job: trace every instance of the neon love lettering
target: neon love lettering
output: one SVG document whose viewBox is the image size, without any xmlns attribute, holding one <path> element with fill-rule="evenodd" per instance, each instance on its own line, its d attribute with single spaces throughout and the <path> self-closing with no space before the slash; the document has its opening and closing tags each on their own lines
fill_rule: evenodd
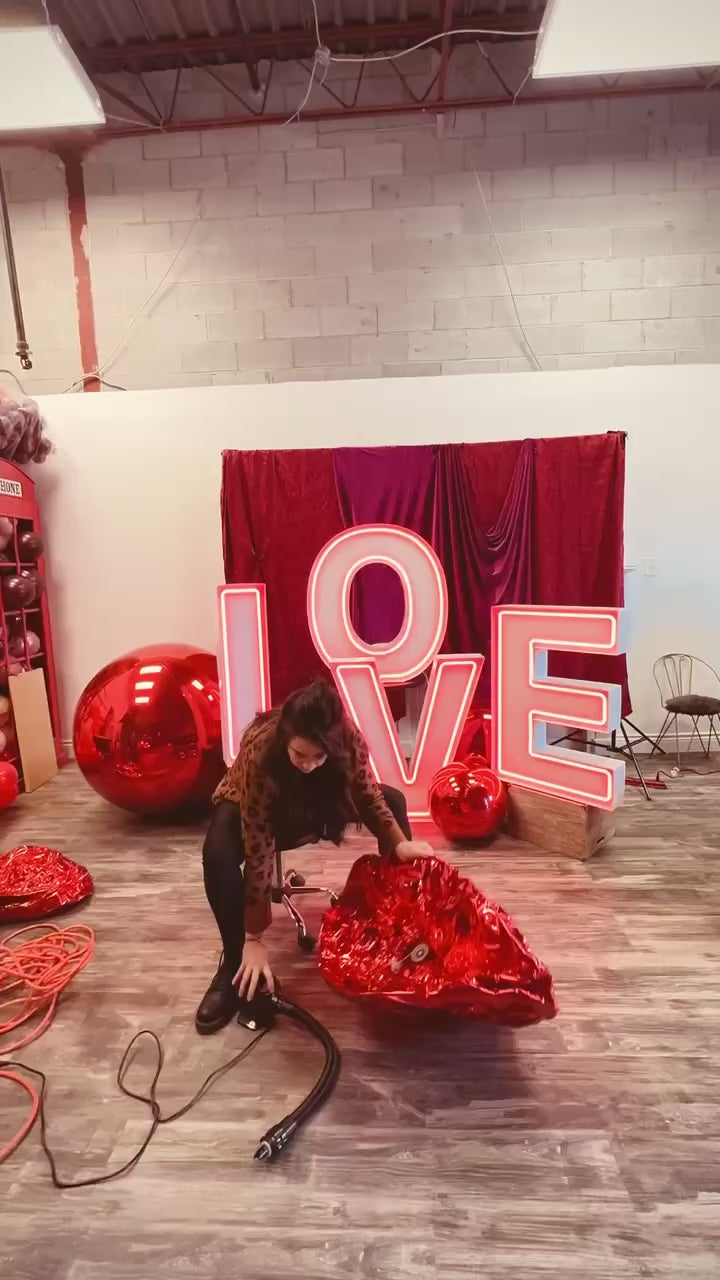
<svg viewBox="0 0 720 1280">
<path fill-rule="evenodd" d="M 605 609 L 520 606 L 498 606 L 493 609 L 493 651 L 495 658 L 493 673 L 493 762 L 497 772 L 506 781 L 565 799 L 607 809 L 615 808 L 622 798 L 626 765 L 562 746 L 547 745 L 547 724 L 607 734 L 620 727 L 621 693 L 619 686 L 547 677 L 548 650 L 617 655 L 625 651 L 622 634 L 623 609 Z"/>
<path fill-rule="evenodd" d="M 447 585 L 442 567 L 433 549 L 419 536 L 396 525 L 355 526 L 332 539 L 318 555 L 308 580 L 307 609 L 309 629 L 318 652 L 331 671 L 347 711 L 362 731 L 377 778 L 406 792 L 411 817 L 428 818 L 427 791 L 434 772 L 453 758 L 484 662 L 481 654 L 439 654 L 447 625 Z M 619 687 L 546 679 L 547 649 L 621 653 L 619 609 L 538 609 L 532 605 L 493 609 L 494 657 L 493 706 L 495 767 L 503 779 L 580 803 L 610 808 L 619 802 L 624 778 L 623 763 L 546 745 L 545 722 L 608 732 L 619 722 Z M 244 727 L 257 712 L 271 706 L 265 592 L 262 584 L 238 584 L 219 587 L 223 745 L 226 762 L 234 759 Z M 354 630 L 349 609 L 353 578 L 365 564 L 388 563 L 400 577 L 405 600 L 405 615 L 397 637 L 383 644 L 367 644 Z M 406 763 L 384 687 L 405 684 L 424 675 L 428 682 L 413 758 Z"/>
<path fill-rule="evenodd" d="M 446 578 L 438 556 L 425 540 L 402 527 L 387 525 L 362 525 L 348 529 L 331 540 L 317 557 L 309 578 L 307 599 L 308 623 L 316 649 L 331 670 L 348 713 L 360 727 L 367 742 L 372 767 L 378 779 L 405 792 L 410 818 L 429 819 L 428 787 L 436 771 L 451 760 L 476 689 L 484 658 L 480 655 L 437 655 L 446 631 L 448 603 Z M 404 620 L 396 638 L 388 643 L 369 645 L 357 635 L 350 616 L 350 593 L 354 577 L 365 564 L 382 563 L 393 568 L 401 580 L 405 604 Z M 412 762 L 406 763 L 383 685 L 403 685 L 421 675 L 431 669 Z"/>
</svg>

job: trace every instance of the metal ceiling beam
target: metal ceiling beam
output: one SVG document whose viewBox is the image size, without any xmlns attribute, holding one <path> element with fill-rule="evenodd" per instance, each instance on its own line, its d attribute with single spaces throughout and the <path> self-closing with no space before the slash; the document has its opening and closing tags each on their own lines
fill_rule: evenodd
<svg viewBox="0 0 720 1280">
<path fill-rule="evenodd" d="M 189 36 L 182 40 L 133 41 L 121 46 L 80 46 L 75 49 L 90 73 L 134 69 L 163 60 L 185 65 L 189 57 L 199 64 L 222 55 L 235 56 L 238 61 L 276 58 L 286 52 L 290 54 L 313 53 L 317 44 L 313 29 L 251 31 L 240 34 L 229 33 L 216 36 Z M 436 21 L 418 21 L 321 28 L 321 42 L 332 50 L 341 45 L 360 45 L 364 49 L 387 50 L 396 43 L 408 47 L 439 33 Z M 519 38 L 528 28 L 528 14 L 506 13 L 499 22 L 497 12 L 474 15 L 468 27 L 484 39 L 492 39 L 487 30 L 516 30 Z M 473 40 L 473 34 L 452 40 Z"/>
<path fill-rule="evenodd" d="M 251 89 L 256 93 L 261 92 L 261 85 L 256 64 L 248 54 L 247 37 L 240 4 L 240 0 L 231 0 L 231 6 L 236 37 L 243 51 L 242 59 L 246 68 Z"/>
<path fill-rule="evenodd" d="M 386 104 L 338 106 L 303 111 L 301 119 L 305 121 L 335 120 L 351 117 L 373 117 L 429 111 L 433 113 L 466 109 L 493 109 L 499 107 L 513 108 L 514 102 L 512 96 L 494 97 L 466 97 L 431 100 L 424 108 L 413 101 L 396 102 Z M 682 95 L 698 92 L 698 86 L 682 83 L 663 86 L 661 90 L 647 86 L 607 89 L 583 89 L 571 92 L 534 94 L 522 100 L 525 105 L 537 104 L 542 105 L 596 99 L 646 97 L 662 93 Z M 203 119 L 167 121 L 161 126 L 164 132 L 190 132 L 220 128 L 234 128 L 253 125 L 277 125 L 287 123 L 287 113 L 259 113 L 215 119 Z M 153 132 L 153 128 L 142 127 L 102 130 L 94 138 L 97 143 L 110 139 L 137 136 Z M 33 145 L 31 137 L 24 137 L 25 145 Z M 47 143 L 47 134 L 42 140 Z"/>
</svg>

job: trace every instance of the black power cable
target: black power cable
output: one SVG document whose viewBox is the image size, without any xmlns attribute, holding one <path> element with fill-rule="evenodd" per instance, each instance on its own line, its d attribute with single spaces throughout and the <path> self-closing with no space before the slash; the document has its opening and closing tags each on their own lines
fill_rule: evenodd
<svg viewBox="0 0 720 1280">
<path fill-rule="evenodd" d="M 325 1062 L 321 1074 L 313 1088 L 296 1108 L 264 1134 L 255 1152 L 254 1159 L 262 1161 L 272 1160 L 281 1152 L 298 1130 L 334 1089 L 340 1070 L 340 1054 L 334 1038 L 322 1024 L 304 1009 L 283 999 L 278 995 L 260 997 L 268 1001 L 275 1011 L 291 1019 L 309 1031 L 325 1048 Z"/>
<path fill-rule="evenodd" d="M 101 1184 L 111 1181 L 131 1171 L 140 1161 L 160 1125 L 171 1123 L 186 1114 L 207 1093 L 214 1083 L 242 1061 L 271 1030 L 277 1013 L 287 1017 L 308 1030 L 325 1048 L 325 1063 L 317 1082 L 297 1107 L 263 1135 L 253 1158 L 260 1160 L 272 1160 L 284 1149 L 300 1128 L 332 1091 L 339 1075 L 340 1055 L 334 1039 L 324 1026 L 305 1010 L 279 996 L 263 992 L 258 995 L 239 1020 L 245 1025 L 250 1021 L 262 1028 L 250 1043 L 231 1059 L 210 1073 L 190 1100 L 170 1115 L 163 1116 L 157 1098 L 157 1090 L 164 1063 L 164 1051 L 157 1034 L 146 1029 L 136 1034 L 127 1047 L 118 1069 L 116 1083 L 123 1094 L 150 1107 L 152 1119 L 147 1134 L 134 1155 L 119 1168 L 108 1173 L 71 1181 L 61 1178 L 57 1170 L 57 1162 L 48 1142 L 46 1106 L 47 1077 L 44 1072 L 25 1063 L 0 1059 L 0 1068 L 26 1072 L 40 1079 L 39 1103 L 40 1141 L 49 1166 L 53 1185 L 59 1189 L 70 1189 Z M 131 1064 L 135 1047 L 143 1037 L 149 1037 L 155 1046 L 157 1061 L 148 1094 L 135 1092 L 126 1085 L 125 1078 Z"/>
</svg>

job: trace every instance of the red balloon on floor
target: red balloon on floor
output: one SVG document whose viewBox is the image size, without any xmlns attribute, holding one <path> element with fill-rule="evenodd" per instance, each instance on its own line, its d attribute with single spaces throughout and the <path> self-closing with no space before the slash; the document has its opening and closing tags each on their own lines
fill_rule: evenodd
<svg viewBox="0 0 720 1280">
<path fill-rule="evenodd" d="M 57 851 L 44 846 L 22 845 L 0 855 L 0 922 L 5 923 L 36 919 L 78 904 L 93 893 L 93 882 L 88 870 Z"/>
<path fill-rule="evenodd" d="M 450 841 L 485 840 L 496 832 L 505 814 L 507 799 L 506 787 L 494 772 L 486 767 L 470 767 L 464 763 L 442 769 L 431 784 L 429 798 L 431 816 L 442 834 Z"/>
<path fill-rule="evenodd" d="M 112 662 L 97 674 L 82 694 L 75 713 L 73 743 L 77 762 L 88 783 L 104 798 L 121 807 L 141 813 L 167 813 L 208 802 L 224 770 L 221 741 L 221 723 L 217 662 L 215 656 L 189 645 L 167 644 L 140 648 Z"/>
<path fill-rule="evenodd" d="M 333 988 L 371 1004 L 412 1007 L 480 1018 L 510 1026 L 526 1025 L 556 1016 L 556 1010 L 551 973 L 533 954 L 521 933 L 501 907 L 494 905 L 453 867 L 437 858 L 418 859 L 405 864 L 366 855 L 354 863 L 339 902 L 324 915 L 319 941 L 320 970 Z"/>
<path fill-rule="evenodd" d="M 0 761 L 0 810 L 7 808 L 14 803 L 17 798 L 19 791 L 19 781 L 17 771 L 11 763 L 6 761 Z"/>
</svg>

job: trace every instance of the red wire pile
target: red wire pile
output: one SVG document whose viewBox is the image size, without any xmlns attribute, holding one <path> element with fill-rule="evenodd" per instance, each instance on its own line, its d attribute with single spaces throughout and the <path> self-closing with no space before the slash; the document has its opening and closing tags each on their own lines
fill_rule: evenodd
<svg viewBox="0 0 720 1280">
<path fill-rule="evenodd" d="M 95 938 L 93 930 L 81 924 L 62 929 L 52 924 L 30 925 L 9 935 L 0 944 L 0 1061 L 37 1039 L 47 1028 L 54 1016 L 60 995 L 77 974 L 86 966 L 93 954 Z M 39 1099 L 37 1091 L 28 1081 L 11 1070 L 0 1070 L 0 1078 L 8 1079 L 25 1089 L 31 1100 L 30 1112 L 21 1130 L 0 1151 L 0 1163 L 15 1149 L 28 1133 L 38 1115 Z M 34 1025 L 11 1044 L 3 1044 L 3 1037 L 34 1021 Z M 29 933 L 39 935 L 22 942 L 16 941 Z"/>
</svg>

